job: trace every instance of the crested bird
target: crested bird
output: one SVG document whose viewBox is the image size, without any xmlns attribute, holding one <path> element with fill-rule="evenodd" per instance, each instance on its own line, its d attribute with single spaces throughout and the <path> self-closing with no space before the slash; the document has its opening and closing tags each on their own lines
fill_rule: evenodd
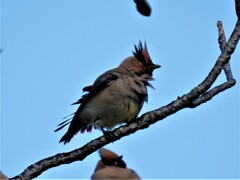
<svg viewBox="0 0 240 180">
<path fill-rule="evenodd" d="M 144 47 L 139 40 L 139 45 L 134 47 L 133 56 L 128 57 L 116 68 L 107 71 L 98 77 L 92 85 L 84 87 L 82 91 L 86 92 L 78 101 L 72 104 L 80 104 L 80 105 L 76 112 L 72 114 L 73 118 L 68 119 L 59 124 L 55 132 L 70 124 L 68 130 L 60 140 L 59 142 L 68 143 L 76 133 L 80 132 L 83 133 L 86 131 L 91 132 L 93 127 L 96 129 L 101 129 L 105 133 L 104 129 L 111 130 L 117 125 L 135 119 L 142 107 L 144 102 L 148 100 L 147 86 L 153 88 L 155 88 L 147 81 L 153 80 L 152 75 L 154 70 L 162 66 L 153 63 L 148 52 L 146 42 L 144 43 Z"/>
<path fill-rule="evenodd" d="M 133 179 L 140 180 L 140 178 L 138 174 L 136 174 L 136 172 L 128 168 L 127 168 L 126 164 L 122 159 L 123 156 L 119 156 L 115 153 L 109 150 L 102 148 L 99 151 L 100 156 L 101 158 L 97 164 L 95 171 L 91 177 L 92 180 L 101 179 Z"/>
</svg>

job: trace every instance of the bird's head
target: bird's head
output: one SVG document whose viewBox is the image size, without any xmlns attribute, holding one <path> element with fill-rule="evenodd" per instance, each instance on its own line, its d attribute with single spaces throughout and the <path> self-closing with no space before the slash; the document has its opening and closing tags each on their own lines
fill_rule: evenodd
<svg viewBox="0 0 240 180">
<path fill-rule="evenodd" d="M 144 43 L 144 49 L 141 42 L 140 41 L 138 46 L 134 45 L 135 49 L 133 52 L 133 56 L 127 58 L 120 64 L 119 68 L 123 71 L 125 71 L 125 73 L 136 76 L 147 76 L 145 75 L 151 76 L 154 70 L 161 67 L 162 66 L 153 63 L 148 52 L 146 43 Z"/>
<path fill-rule="evenodd" d="M 99 152 L 101 159 L 98 163 L 97 167 L 96 167 L 95 171 L 102 169 L 108 166 L 114 166 L 122 168 L 126 168 L 126 163 L 122 160 L 122 156 L 119 156 L 115 153 L 109 150 L 102 148 L 99 151 Z"/>
</svg>

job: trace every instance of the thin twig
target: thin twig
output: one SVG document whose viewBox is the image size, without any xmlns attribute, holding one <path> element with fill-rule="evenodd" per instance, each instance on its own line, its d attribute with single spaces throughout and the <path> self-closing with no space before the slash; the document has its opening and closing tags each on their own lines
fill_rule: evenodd
<svg viewBox="0 0 240 180">
<path fill-rule="evenodd" d="M 189 107 L 193 108 L 212 99 L 214 96 L 223 91 L 225 91 L 225 90 L 230 88 L 236 84 L 236 81 L 235 80 L 231 80 L 229 81 L 228 81 L 220 85 L 213 88 L 200 97 L 195 100 L 193 100 L 191 106 Z"/>
<path fill-rule="evenodd" d="M 222 24 L 222 22 L 220 21 L 218 21 L 217 24 L 219 35 L 219 36 L 218 40 L 220 49 L 222 52 L 225 47 L 226 43 L 226 39 L 224 31 Z M 233 78 L 230 66 L 230 62 L 228 62 L 228 64 L 227 62 L 223 68 L 224 71 L 226 75 L 226 77 L 228 81 L 233 80 Z"/>
</svg>

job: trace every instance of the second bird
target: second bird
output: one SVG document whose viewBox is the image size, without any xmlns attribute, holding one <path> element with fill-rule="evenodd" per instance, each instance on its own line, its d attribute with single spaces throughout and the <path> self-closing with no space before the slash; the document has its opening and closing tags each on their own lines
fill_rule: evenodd
<svg viewBox="0 0 240 180">
<path fill-rule="evenodd" d="M 60 130 L 68 124 L 70 124 L 68 130 L 60 140 L 64 144 L 68 143 L 77 132 L 83 133 L 86 131 L 91 132 L 92 128 L 100 129 L 104 132 L 104 128 L 110 130 L 117 125 L 128 121 L 136 117 L 142 108 L 144 102 L 148 100 L 147 86 L 154 88 L 148 81 L 153 80 L 152 75 L 154 70 L 161 66 L 153 63 L 148 52 L 146 42 L 143 47 L 141 41 L 137 47 L 135 44 L 135 51 L 133 51 L 133 55 L 125 59 L 119 66 L 104 73 L 97 78 L 93 84 L 93 85 L 83 88 L 83 92 L 88 92 L 82 96 L 75 104 L 80 104 L 72 119 L 68 121 L 67 120 L 59 124 L 59 128 L 54 131 Z"/>
</svg>

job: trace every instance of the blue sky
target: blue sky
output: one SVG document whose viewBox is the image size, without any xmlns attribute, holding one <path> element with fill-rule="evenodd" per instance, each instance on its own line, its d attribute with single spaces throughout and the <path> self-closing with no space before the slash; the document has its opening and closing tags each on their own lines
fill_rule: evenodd
<svg viewBox="0 0 240 180">
<path fill-rule="evenodd" d="M 70 114 L 76 110 L 77 106 L 69 106 L 82 95 L 82 88 L 91 83 L 102 73 L 119 65 L 125 57 L 130 56 L 135 44 L 140 40 L 147 42 L 149 51 L 154 63 L 163 66 L 154 72 L 154 85 L 156 90 L 149 89 L 149 102 L 145 104 L 140 114 L 163 106 L 187 92 L 202 81 L 211 69 L 220 52 L 217 40 L 218 36 L 216 25 L 217 20 L 222 20 L 227 39 L 231 33 L 236 21 L 234 1 L 218 0 L 207 1 L 195 0 L 149 1 L 152 7 L 152 13 L 150 17 L 145 17 L 136 12 L 134 1 L 126 0 L 73 0 L 69 1 L 57 0 L 20 0 L 1 0 L 1 47 L 3 51 L 1 58 L 1 147 L 0 168 L 9 178 L 20 173 L 29 165 L 37 161 L 61 152 L 67 152 L 80 147 L 103 134 L 96 130 L 91 133 L 79 134 L 67 145 L 57 144 L 67 128 L 57 133 L 53 132 L 64 116 Z M 237 83 L 234 87 L 218 95 L 208 102 L 194 109 L 185 109 L 143 130 L 110 144 L 105 147 L 123 156 L 129 168 L 133 169 L 143 178 L 167 179 L 206 178 L 240 178 L 239 165 L 239 108 L 240 52 L 238 47 L 231 59 L 232 70 Z M 84 161 L 61 166 L 48 170 L 38 177 L 39 179 L 76 178 L 89 179 L 99 158 L 98 152 L 87 157 Z M 225 77 L 222 73 L 214 85 L 225 82 Z"/>
</svg>

